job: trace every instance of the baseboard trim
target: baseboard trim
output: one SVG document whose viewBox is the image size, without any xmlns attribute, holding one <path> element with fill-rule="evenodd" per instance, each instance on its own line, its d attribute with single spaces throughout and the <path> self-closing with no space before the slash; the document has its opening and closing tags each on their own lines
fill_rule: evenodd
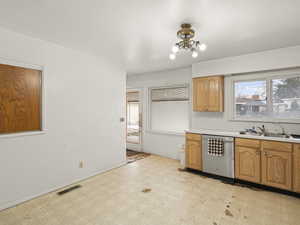
<svg viewBox="0 0 300 225">
<path fill-rule="evenodd" d="M 127 164 L 127 160 L 109 168 L 98 171 L 95 172 L 87 176 L 81 177 L 83 178 L 76 179 L 71 182 L 69 182 L 65 184 L 53 187 L 46 191 L 44 191 L 38 194 L 27 197 L 13 201 L 11 201 L 7 202 L 2 205 L 0 205 L 0 211 L 10 208 L 14 207 L 25 202 L 32 200 L 46 194 L 50 194 L 49 193 L 58 191 L 60 189 L 65 188 L 69 186 L 83 181 L 98 175 L 109 171 L 114 169 L 118 168 Z"/>
<path fill-rule="evenodd" d="M 288 190 L 281 189 L 269 186 L 264 185 L 242 180 L 235 178 L 228 178 L 212 174 L 206 173 L 202 171 L 194 170 L 195 169 L 186 168 L 187 171 L 203 176 L 215 179 L 217 179 L 228 184 L 235 185 L 245 185 L 241 187 L 250 188 L 255 188 L 263 190 L 287 195 L 295 197 L 300 198 L 300 193 L 298 193 Z"/>
</svg>

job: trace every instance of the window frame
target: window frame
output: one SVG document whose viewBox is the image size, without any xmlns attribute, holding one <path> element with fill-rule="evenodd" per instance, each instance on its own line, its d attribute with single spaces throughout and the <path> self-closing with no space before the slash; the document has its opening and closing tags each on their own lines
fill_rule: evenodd
<svg viewBox="0 0 300 225">
<path fill-rule="evenodd" d="M 241 74 L 237 75 L 233 75 L 229 78 L 230 80 L 230 86 L 229 111 L 229 121 L 251 122 L 255 122 L 286 123 L 300 123 L 300 119 L 294 119 L 270 117 L 266 117 L 254 118 L 256 117 L 248 118 L 244 118 L 236 117 L 235 96 L 235 82 L 260 81 L 266 81 L 266 98 L 267 96 L 266 102 L 269 113 L 272 106 L 272 90 L 271 86 L 272 80 L 277 79 L 286 79 L 291 78 L 300 77 L 300 68 L 291 68 L 293 69 L 288 69 L 272 71 L 267 71 L 251 73 L 241 75 Z"/>
<path fill-rule="evenodd" d="M 184 84 L 180 84 L 161 86 L 153 86 L 148 88 L 148 93 L 147 97 L 148 101 L 147 120 L 146 131 L 150 133 L 157 134 L 176 135 L 177 135 L 181 136 L 185 134 L 185 130 L 184 130 L 181 132 L 168 131 L 162 130 L 158 130 L 152 129 L 152 97 L 151 99 L 152 90 L 156 89 L 173 88 L 179 88 L 183 87 L 188 89 L 188 98 L 187 102 L 188 104 L 187 108 L 188 112 L 189 115 L 187 119 L 188 121 L 188 129 L 190 126 L 190 116 L 191 96 L 191 92 L 190 85 L 187 83 L 182 83 Z"/>
</svg>

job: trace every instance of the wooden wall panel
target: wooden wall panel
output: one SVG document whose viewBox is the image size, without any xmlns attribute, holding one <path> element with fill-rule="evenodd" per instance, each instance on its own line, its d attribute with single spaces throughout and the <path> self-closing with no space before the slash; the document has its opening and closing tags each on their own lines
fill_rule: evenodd
<svg viewBox="0 0 300 225">
<path fill-rule="evenodd" d="M 41 75 L 41 71 L 19 67 L 0 64 L 0 134 L 30 131 L 41 130 L 41 96 L 42 90 Z"/>
</svg>

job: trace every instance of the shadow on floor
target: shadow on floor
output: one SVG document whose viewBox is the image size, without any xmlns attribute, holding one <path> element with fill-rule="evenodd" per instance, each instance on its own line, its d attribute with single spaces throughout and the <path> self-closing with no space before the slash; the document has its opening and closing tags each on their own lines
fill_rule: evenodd
<svg viewBox="0 0 300 225">
<path fill-rule="evenodd" d="M 143 159 L 151 155 L 149 153 L 139 152 L 127 149 L 126 151 L 127 157 L 127 163 L 131 163 L 136 161 L 139 160 Z"/>
</svg>

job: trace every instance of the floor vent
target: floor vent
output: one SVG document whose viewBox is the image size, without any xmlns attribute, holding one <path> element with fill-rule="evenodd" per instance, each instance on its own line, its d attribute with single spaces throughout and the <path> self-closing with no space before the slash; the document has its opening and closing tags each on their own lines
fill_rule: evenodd
<svg viewBox="0 0 300 225">
<path fill-rule="evenodd" d="M 63 195 L 69 192 L 79 188 L 83 186 L 79 185 L 76 185 L 71 187 L 70 187 L 57 193 L 59 195 Z"/>
</svg>

